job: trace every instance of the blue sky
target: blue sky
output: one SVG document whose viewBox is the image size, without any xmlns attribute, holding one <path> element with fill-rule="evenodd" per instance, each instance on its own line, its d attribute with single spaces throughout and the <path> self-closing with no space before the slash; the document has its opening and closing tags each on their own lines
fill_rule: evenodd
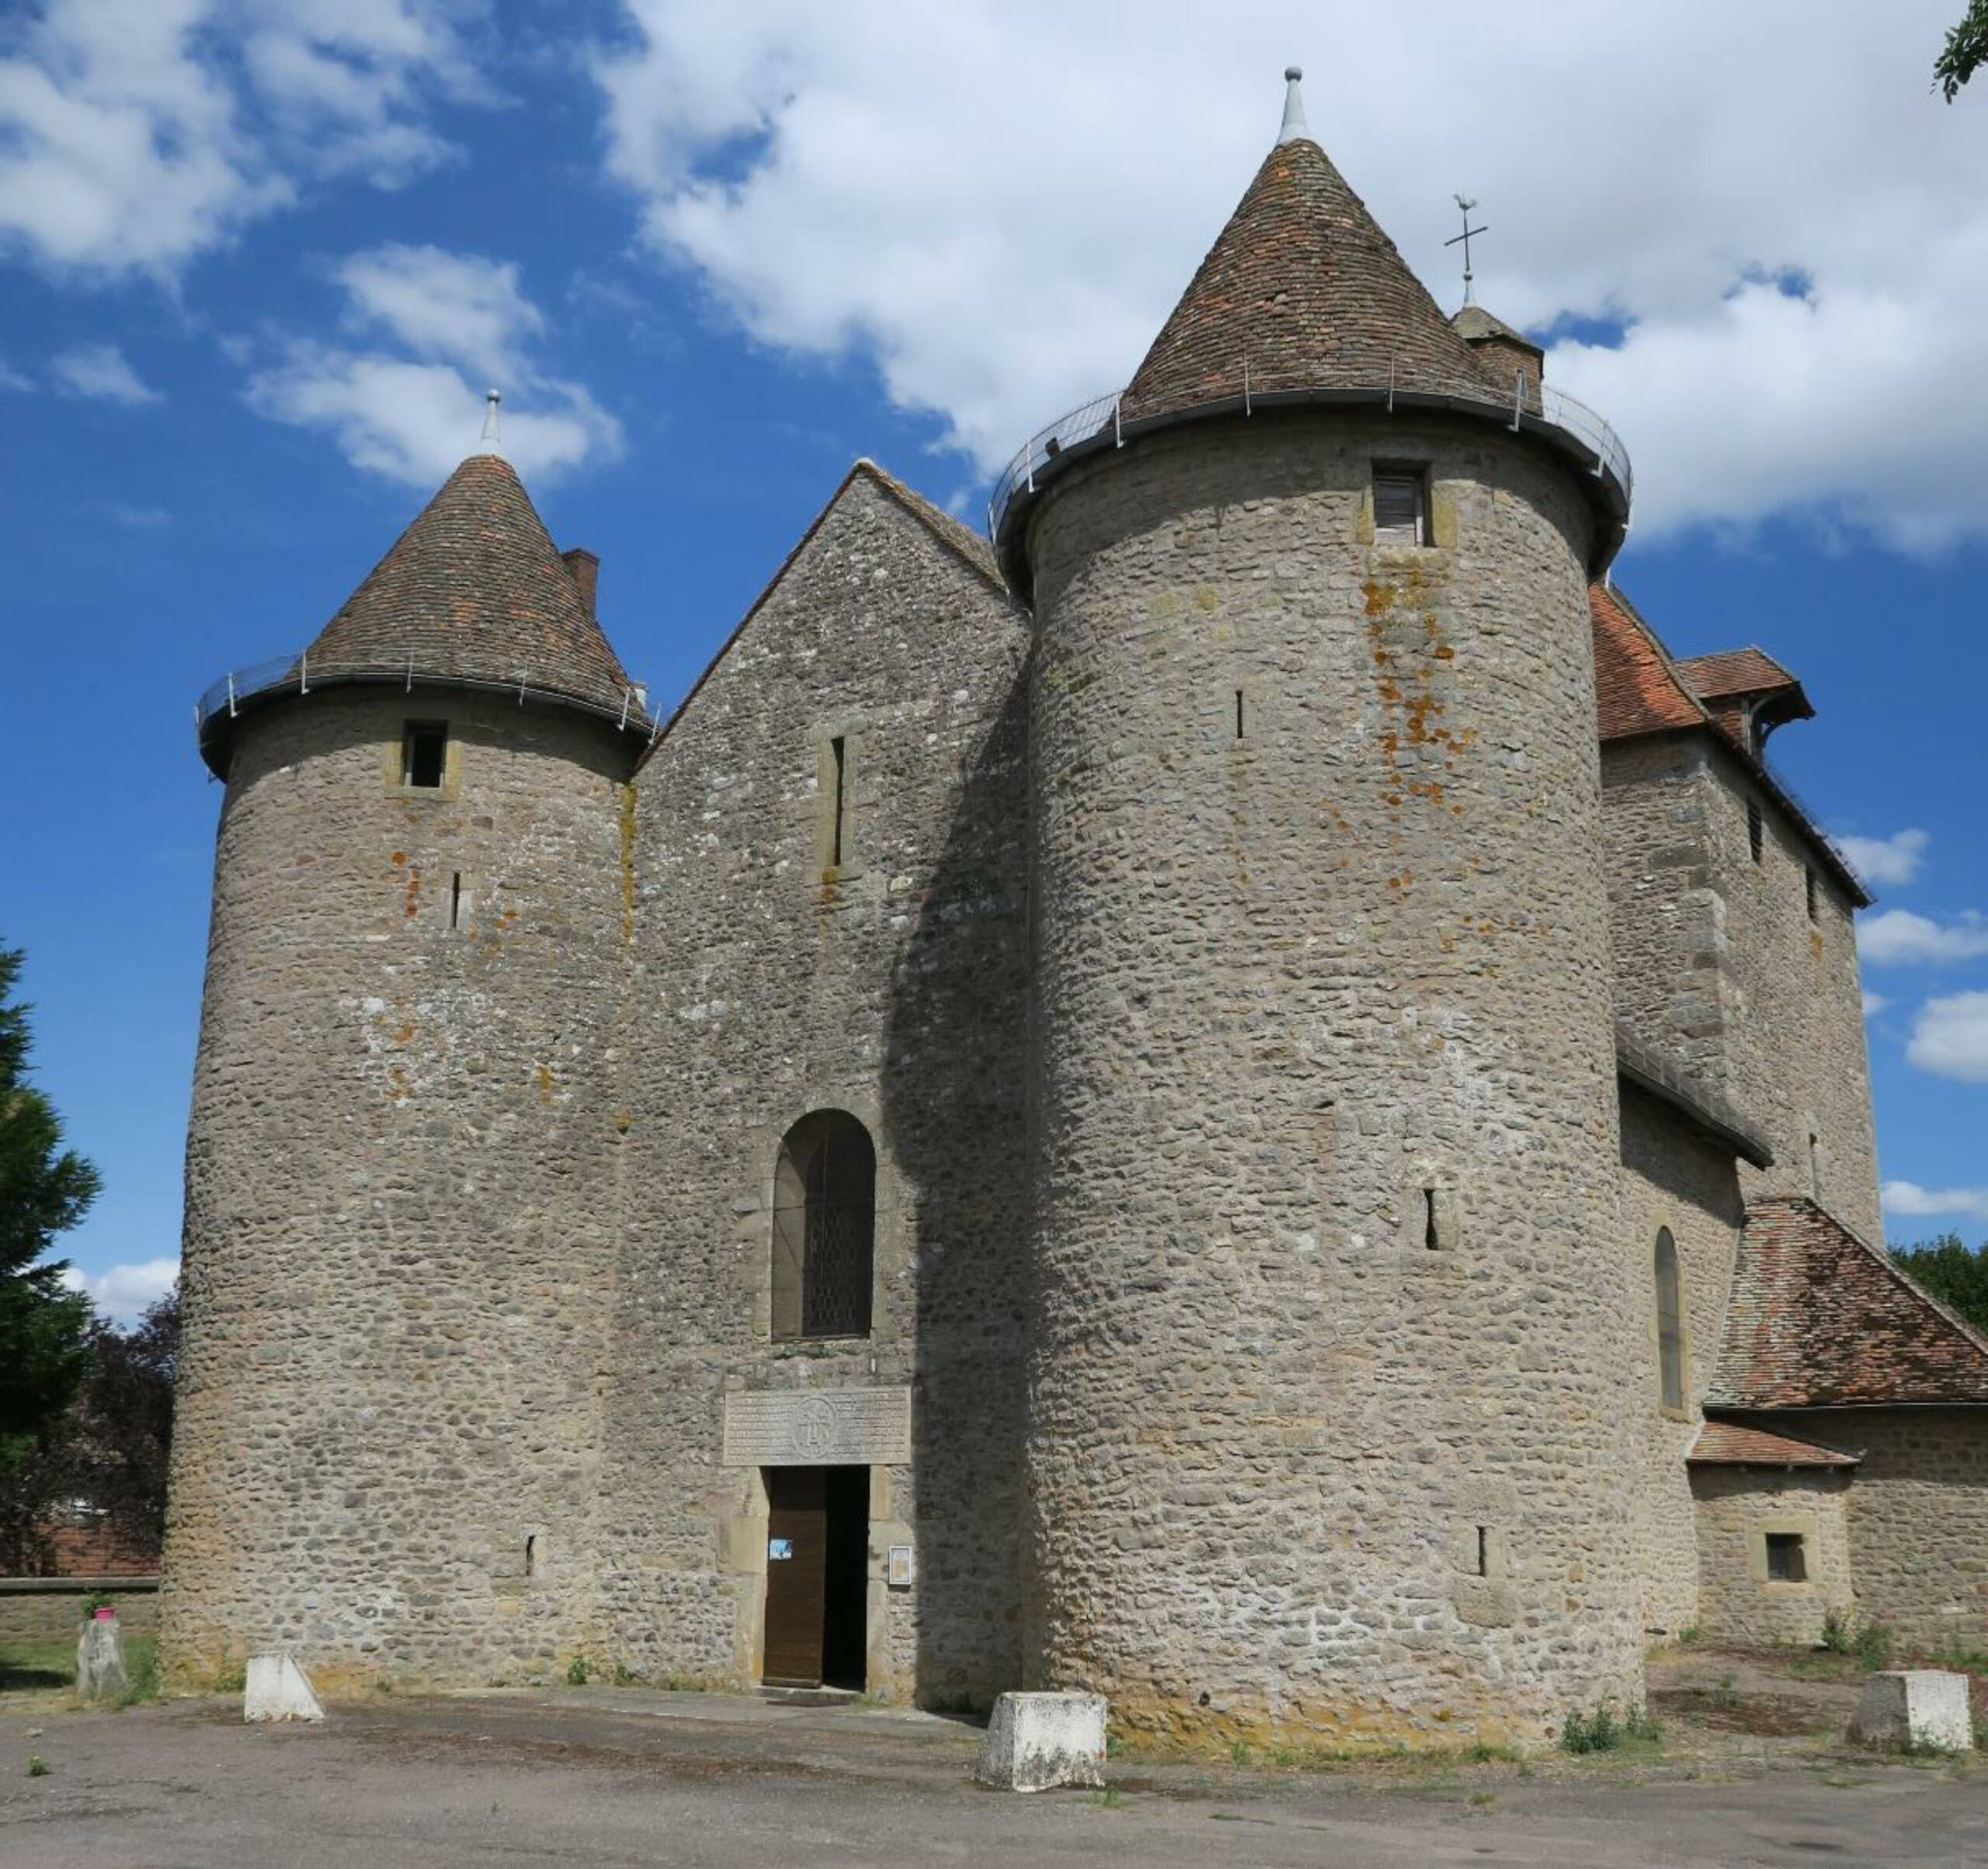
<svg viewBox="0 0 1988 1869">
<path fill-rule="evenodd" d="M 0 23 L 0 398 L 10 844 L 0 940 L 26 949 L 43 1083 L 108 1185 L 68 1250 L 110 1308 L 127 1311 L 170 1274 L 218 794 L 193 752 L 190 702 L 217 673 L 307 641 L 475 438 L 485 381 L 506 390 L 506 439 L 558 541 L 602 554 L 602 613 L 628 667 L 662 700 L 680 694 L 856 455 L 867 454 L 972 517 L 1003 456 L 1059 411 L 1124 380 L 1275 133 L 1285 61 L 1305 62 L 1311 125 L 1446 304 L 1455 302 L 1453 192 L 1479 198 L 1478 297 L 1506 318 L 1555 334 L 1549 373 L 1608 414 L 1636 457 L 1639 511 L 1618 577 L 1680 654 L 1760 642 L 1802 675 L 1822 717 L 1777 736 L 1775 758 L 1884 897 L 1864 936 L 1882 1157 L 1896 1238 L 1988 1231 L 1988 852 L 1977 709 L 1988 665 L 1976 596 L 1988 560 L 1987 92 L 1941 106 L 1925 78 L 1955 0 L 1892 6 L 1670 4 L 1482 9 L 1434 0 L 1409 23 L 1273 4 L 1118 13 L 1017 0 L 983 16 L 885 4 L 529 7 L 427 0 L 54 0 Z"/>
</svg>

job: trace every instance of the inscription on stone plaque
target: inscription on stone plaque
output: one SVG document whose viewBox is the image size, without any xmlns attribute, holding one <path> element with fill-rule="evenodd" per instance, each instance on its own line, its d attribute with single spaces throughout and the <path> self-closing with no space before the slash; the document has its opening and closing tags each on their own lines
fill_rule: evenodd
<svg viewBox="0 0 1988 1869">
<path fill-rule="evenodd" d="M 724 1399 L 721 1462 L 727 1465 L 908 1465 L 911 1458 L 911 1391 L 908 1386 L 823 1391 L 728 1391 Z"/>
</svg>

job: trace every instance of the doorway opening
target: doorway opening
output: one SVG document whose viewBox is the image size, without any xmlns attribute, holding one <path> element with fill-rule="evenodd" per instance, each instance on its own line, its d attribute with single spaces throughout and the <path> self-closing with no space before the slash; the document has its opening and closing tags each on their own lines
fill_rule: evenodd
<svg viewBox="0 0 1988 1869">
<path fill-rule="evenodd" d="M 769 1683 L 845 1687 L 860 1692 L 867 1687 L 867 1582 L 870 1473 L 867 1466 L 768 1468 L 763 1470 L 769 1506 L 763 1679 Z"/>
</svg>

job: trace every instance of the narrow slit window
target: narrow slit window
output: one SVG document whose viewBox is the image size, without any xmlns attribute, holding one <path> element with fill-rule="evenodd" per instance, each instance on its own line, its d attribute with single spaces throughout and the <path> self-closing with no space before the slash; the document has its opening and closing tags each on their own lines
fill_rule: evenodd
<svg viewBox="0 0 1988 1869">
<path fill-rule="evenodd" d="M 830 753 L 832 771 L 832 814 L 829 830 L 829 866 L 839 868 L 843 861 L 846 786 L 846 753 L 845 737 L 836 736 L 830 741 Z"/>
<path fill-rule="evenodd" d="M 1372 484 L 1375 541 L 1378 544 L 1418 546 L 1427 544 L 1426 475 L 1416 469 L 1376 468 Z"/>
<path fill-rule="evenodd" d="M 402 783 L 412 789 L 439 789 L 443 787 L 447 765 L 447 729 L 446 722 L 412 721 L 406 724 L 403 740 Z"/>
<path fill-rule="evenodd" d="M 1235 738 L 1239 741 L 1245 738 L 1244 692 L 1239 688 L 1235 691 Z"/>
<path fill-rule="evenodd" d="M 1661 1405 L 1667 1410 L 1680 1411 L 1684 1407 L 1684 1325 L 1680 1265 L 1673 1237 L 1667 1228 L 1658 1231 L 1653 1254 L 1653 1272 L 1656 1303 Z"/>
<path fill-rule="evenodd" d="M 537 1535 L 528 1535 L 525 1541 L 524 1561 L 524 1574 L 527 1578 L 535 1574 Z"/>
<path fill-rule="evenodd" d="M 1476 1527 L 1476 1574 L 1481 1577 L 1488 1576 L 1488 1527 L 1480 1525 Z"/>
<path fill-rule="evenodd" d="M 1770 1532 L 1764 1534 L 1768 1580 L 1795 1584 L 1807 1582 L 1806 1535 L 1801 1533 Z"/>
<path fill-rule="evenodd" d="M 1819 920 L 1819 897 L 1816 876 L 1812 867 L 1805 867 L 1805 899 L 1808 917 L 1812 922 Z"/>
<path fill-rule="evenodd" d="M 1433 1186 L 1423 1190 L 1424 1246 L 1428 1250 L 1440 1250 L 1442 1243 L 1441 1237 L 1437 1209 L 1437 1190 Z"/>
<path fill-rule="evenodd" d="M 1762 863 L 1764 853 L 1764 820 L 1761 808 L 1757 801 L 1749 801 L 1746 808 L 1748 839 L 1752 860 L 1757 865 Z"/>
<path fill-rule="evenodd" d="M 453 873 L 449 918 L 449 926 L 451 930 L 457 929 L 461 925 L 464 892 L 462 873 Z"/>
</svg>

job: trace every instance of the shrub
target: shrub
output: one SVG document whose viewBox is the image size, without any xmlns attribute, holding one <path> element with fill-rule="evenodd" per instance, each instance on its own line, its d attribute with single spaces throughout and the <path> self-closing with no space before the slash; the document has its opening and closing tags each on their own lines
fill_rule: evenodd
<svg viewBox="0 0 1988 1869">
<path fill-rule="evenodd" d="M 1569 1712 L 1563 1724 L 1561 1741 L 1562 1749 L 1570 1754 L 1582 1755 L 1616 1750 L 1622 1742 L 1623 1734 L 1611 1707 L 1604 1702 L 1590 1714 L 1584 1715 L 1577 1710 Z"/>
<path fill-rule="evenodd" d="M 587 1683 L 593 1672 L 592 1664 L 586 1655 L 576 1654 L 571 1658 L 566 1672 L 566 1680 L 570 1685 L 583 1686 Z"/>
</svg>

